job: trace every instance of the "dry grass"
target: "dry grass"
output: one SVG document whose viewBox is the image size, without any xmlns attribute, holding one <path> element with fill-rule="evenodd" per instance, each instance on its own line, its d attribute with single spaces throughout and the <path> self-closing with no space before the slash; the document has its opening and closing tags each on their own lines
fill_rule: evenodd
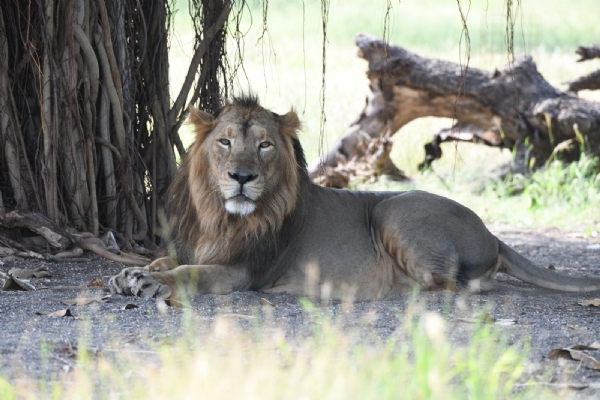
<svg viewBox="0 0 600 400">
<path fill-rule="evenodd" d="M 321 309 L 307 303 L 306 307 L 315 313 L 316 327 L 310 338 L 286 338 L 282 331 L 255 326 L 251 333 L 238 329 L 231 318 L 221 317 L 216 319 L 211 333 L 199 337 L 191 323 L 185 337 L 164 345 L 149 344 L 149 350 L 123 349 L 113 355 L 93 356 L 80 349 L 76 369 L 53 382 L 29 380 L 25 379 L 15 384 L 0 379 L 0 398 L 8 400 L 19 398 L 44 399 L 195 399 L 199 398 L 222 399 L 395 399 L 400 397 L 419 399 L 489 399 L 534 397 L 532 390 L 518 391 L 514 388 L 517 380 L 523 381 L 526 353 L 521 345 L 508 346 L 500 335 L 486 326 L 475 326 L 472 330 L 472 339 L 466 346 L 451 346 L 445 335 L 445 321 L 436 313 L 416 311 L 400 317 L 405 323 L 390 339 L 383 342 L 376 338 L 360 338 L 339 328 L 321 315 Z"/>
</svg>

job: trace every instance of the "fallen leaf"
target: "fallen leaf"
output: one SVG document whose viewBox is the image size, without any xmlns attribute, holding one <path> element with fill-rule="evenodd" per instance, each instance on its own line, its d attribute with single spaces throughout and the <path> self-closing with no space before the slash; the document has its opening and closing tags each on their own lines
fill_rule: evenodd
<svg viewBox="0 0 600 400">
<path fill-rule="evenodd" d="M 516 324 L 516 320 L 514 319 L 497 319 L 495 323 L 495 324 L 505 326 L 514 325 Z"/>
<path fill-rule="evenodd" d="M 77 346 L 66 345 L 58 349 L 58 353 L 63 356 L 69 358 L 76 358 L 78 354 L 77 351 Z"/>
<path fill-rule="evenodd" d="M 578 330 L 588 330 L 588 327 L 586 326 L 582 326 L 576 325 L 568 324 L 565 326 L 569 329 Z"/>
<path fill-rule="evenodd" d="M 268 306 L 275 307 L 275 304 L 274 304 L 266 299 L 262 298 L 260 298 L 260 304 L 264 306 Z"/>
<path fill-rule="evenodd" d="M 51 312 L 35 312 L 36 315 L 42 315 L 52 317 L 73 317 L 73 316 L 69 308 L 65 309 L 63 309 Z"/>
<path fill-rule="evenodd" d="M 495 323 L 496 319 L 487 312 L 482 312 L 482 313 L 474 315 L 473 317 L 467 318 L 456 318 L 457 321 L 465 322 L 470 323 Z"/>
<path fill-rule="evenodd" d="M 174 298 L 168 298 L 164 300 L 166 305 L 167 305 L 171 307 L 183 308 L 184 306 L 184 304 L 178 300 Z"/>
<path fill-rule="evenodd" d="M 242 314 L 236 313 L 223 313 L 221 314 L 217 314 L 221 317 L 232 318 L 253 319 L 256 318 L 256 317 L 249 315 Z"/>
<path fill-rule="evenodd" d="M 7 291 L 11 290 L 26 291 L 31 291 L 36 290 L 35 286 L 31 285 L 30 283 L 13 276 L 9 276 L 9 277 L 5 282 L 1 290 Z"/>
<path fill-rule="evenodd" d="M 135 309 L 139 308 L 139 306 L 135 304 L 129 303 L 127 304 L 120 309 L 125 310 Z"/>
<path fill-rule="evenodd" d="M 103 277 L 95 277 L 86 285 L 89 287 L 104 287 Z"/>
<path fill-rule="evenodd" d="M 62 300 L 61 303 L 62 303 L 69 306 L 81 306 L 88 305 L 94 303 L 105 303 L 109 301 L 111 297 L 111 295 L 106 295 L 100 298 L 96 297 L 88 298 L 83 297 L 79 297 L 74 299 Z"/>
<path fill-rule="evenodd" d="M 589 300 L 583 300 L 578 302 L 577 304 L 584 306 L 599 307 L 600 307 L 600 299 L 593 299 Z"/>
<path fill-rule="evenodd" d="M 9 270 L 8 274 L 19 279 L 42 278 L 51 276 L 47 269 L 43 267 L 35 269 L 27 269 L 13 268 Z"/>
<path fill-rule="evenodd" d="M 4 247 L 0 247 L 0 256 L 8 256 L 13 255 L 16 251 L 10 248 Z"/>
<path fill-rule="evenodd" d="M 43 268 L 31 269 L 26 269 L 14 268 L 10 269 L 8 273 L 12 276 L 21 279 L 29 279 L 33 277 L 38 278 L 42 278 L 51 276 L 49 272 L 48 272 L 46 268 L 42 267 Z"/>
<path fill-rule="evenodd" d="M 469 318 L 455 318 L 457 321 L 469 323 L 476 323 L 495 324 L 505 326 L 517 324 L 515 319 L 497 319 L 487 312 L 483 312 L 473 316 Z"/>
<path fill-rule="evenodd" d="M 120 250 L 120 248 L 118 244 L 112 231 L 109 230 L 103 235 L 100 238 L 104 244 L 107 248 L 107 249 L 111 249 L 111 248 L 118 253 Z"/>
<path fill-rule="evenodd" d="M 538 387 L 536 386 L 545 387 L 549 387 L 557 389 L 564 389 L 566 388 L 576 390 L 582 390 L 588 388 L 590 385 L 586 384 L 571 382 L 560 383 L 552 382 L 544 382 L 546 381 L 538 382 L 533 382 L 529 382 L 521 383 L 514 383 L 514 387 L 518 388 L 523 387 Z"/>
<path fill-rule="evenodd" d="M 578 344 L 572 345 L 568 347 L 569 349 L 578 350 L 597 350 L 600 346 L 598 347 L 593 346 L 596 344 L 598 344 L 598 342 L 595 342 L 591 345 L 582 345 Z"/>
<path fill-rule="evenodd" d="M 579 361 L 585 366 L 592 369 L 596 370 L 600 370 L 600 362 L 593 357 L 581 351 L 574 349 L 575 345 L 570 347 L 555 349 L 551 350 L 548 355 L 548 358 L 551 359 L 563 358 L 568 360 Z"/>
</svg>

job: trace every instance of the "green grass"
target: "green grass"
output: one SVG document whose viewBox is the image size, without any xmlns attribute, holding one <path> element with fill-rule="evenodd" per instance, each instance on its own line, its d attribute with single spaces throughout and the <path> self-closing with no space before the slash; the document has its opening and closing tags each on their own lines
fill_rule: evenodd
<svg viewBox="0 0 600 400">
<path fill-rule="evenodd" d="M 356 179 L 351 182 L 351 188 L 366 190 L 406 190 L 417 189 L 430 191 L 453 199 L 474 210 L 487 223 L 506 223 L 516 226 L 559 227 L 596 237 L 600 231 L 600 217 L 597 206 L 600 200 L 600 180 L 598 159 L 583 155 L 579 161 L 567 165 L 555 160 L 545 168 L 537 171 L 531 176 L 513 174 L 501 179 L 494 176 L 493 168 L 510 159 L 510 152 L 493 149 L 484 149 L 483 154 L 479 154 L 472 144 L 466 145 L 462 144 L 455 149 L 451 143 L 442 146 L 447 153 L 459 153 L 459 155 L 447 154 L 441 165 L 434 165 L 432 171 L 413 176 L 411 182 L 394 182 L 384 177 L 375 182 L 362 182 Z M 471 166 L 465 164 L 463 155 L 469 156 L 470 151 L 476 152 L 472 158 L 482 160 L 495 151 L 502 154 L 496 156 L 500 163 L 489 165 L 482 161 Z M 444 165 L 456 162 L 456 166 Z M 480 164 L 480 169 L 474 168 Z"/>
<path fill-rule="evenodd" d="M 265 330 L 257 326 L 251 334 L 241 332 L 230 318 L 217 317 L 211 334 L 199 337 L 191 325 L 186 336 L 164 345 L 150 345 L 151 350 L 141 351 L 123 349 L 109 357 L 103 354 L 94 358 L 80 346 L 76 368 L 72 373 L 53 382 L 40 382 L 23 377 L 17 386 L 0 379 L 0 395 L 2 399 L 30 398 L 35 399 L 84 399 L 88 398 L 169 399 L 204 398 L 219 399 L 395 399 L 399 398 L 422 399 L 479 399 L 532 398 L 541 394 L 539 389 L 516 390 L 515 382 L 526 382 L 525 372 L 527 347 L 520 344 L 509 346 L 499 332 L 487 326 L 473 325 L 468 344 L 451 346 L 445 333 L 446 323 L 439 314 L 427 312 L 400 317 L 404 323 L 391 338 L 383 342 L 376 338 L 366 341 L 344 332 L 322 315 L 320 308 L 310 306 L 315 318 L 315 332 L 306 339 L 286 339 L 282 331 Z"/>
<path fill-rule="evenodd" d="M 331 45 L 347 45 L 358 32 L 366 32 L 383 36 L 388 2 L 390 7 L 385 31 L 391 42 L 409 47 L 426 48 L 438 51 L 457 47 L 462 34 L 462 24 L 457 0 L 354 0 L 350 1 L 330 0 L 329 5 L 329 22 L 326 32 Z M 517 51 L 526 51 L 540 47 L 553 50 L 558 49 L 571 51 L 578 45 L 595 43 L 600 35 L 600 27 L 595 18 L 600 12 L 600 3 L 594 0 L 578 0 L 575 4 L 559 0 L 527 0 L 518 2 L 513 0 L 514 28 L 514 40 Z M 321 0 L 269 0 L 267 10 L 267 25 L 274 43 L 279 44 L 283 38 L 301 42 L 304 25 L 304 37 L 307 42 L 320 42 L 322 33 Z M 506 48 L 505 42 L 506 26 L 506 0 L 460 0 L 470 34 L 472 49 L 477 52 L 503 52 Z M 243 31 L 247 31 L 252 15 L 252 26 L 247 47 L 253 46 L 262 31 L 263 0 L 247 0 L 248 6 L 244 11 Z M 175 7 L 179 12 L 176 27 L 181 32 L 187 13 L 187 1 L 178 0 Z"/>
</svg>

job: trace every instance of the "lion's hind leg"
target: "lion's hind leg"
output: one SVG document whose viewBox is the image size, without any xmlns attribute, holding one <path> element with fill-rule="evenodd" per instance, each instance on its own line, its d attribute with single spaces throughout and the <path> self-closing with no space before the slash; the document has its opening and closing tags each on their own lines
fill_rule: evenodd
<svg viewBox="0 0 600 400">
<path fill-rule="evenodd" d="M 486 275 L 497 264 L 498 247 L 497 240 L 487 229 L 480 219 L 469 209 L 449 199 L 423 192 L 414 191 L 402 194 L 383 201 L 374 208 L 372 216 L 374 238 L 396 263 L 398 268 L 424 288 L 428 290 L 438 290 L 447 289 L 454 290 L 467 288 L 470 281 Z"/>
</svg>

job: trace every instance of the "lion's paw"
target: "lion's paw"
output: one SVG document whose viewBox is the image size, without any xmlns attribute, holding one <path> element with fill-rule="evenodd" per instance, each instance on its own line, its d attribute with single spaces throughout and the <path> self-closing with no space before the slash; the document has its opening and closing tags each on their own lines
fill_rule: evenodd
<svg viewBox="0 0 600 400">
<path fill-rule="evenodd" d="M 109 286 L 112 294 L 131 295 L 145 298 L 166 299 L 171 295 L 172 291 L 170 287 L 161 283 L 154 278 L 147 268 L 131 267 L 123 270 L 117 275 L 112 277 L 109 281 Z"/>
</svg>

